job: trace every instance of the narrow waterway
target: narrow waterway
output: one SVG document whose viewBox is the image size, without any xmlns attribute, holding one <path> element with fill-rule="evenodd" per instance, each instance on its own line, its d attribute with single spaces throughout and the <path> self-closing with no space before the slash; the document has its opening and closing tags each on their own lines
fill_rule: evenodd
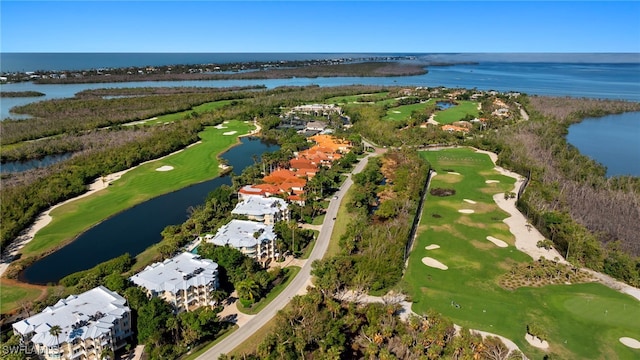
<svg viewBox="0 0 640 360">
<path fill-rule="evenodd" d="M 0 165 L 0 173 L 14 173 L 21 172 L 29 170 L 36 168 L 46 167 L 67 159 L 71 157 L 74 153 L 63 153 L 65 154 L 48 155 L 40 159 L 35 159 L 24 161 L 14 161 L 5 163 Z"/>
<path fill-rule="evenodd" d="M 69 274 L 91 268 L 98 264 L 126 253 L 135 256 L 161 240 L 161 231 L 168 225 L 179 224 L 187 220 L 189 207 L 203 204 L 208 193 L 222 185 L 231 185 L 231 176 L 223 176 L 191 186 L 154 198 L 122 212 L 100 223 L 79 236 L 75 241 L 34 263 L 20 274 L 21 281 L 37 284 L 55 283 Z M 241 144 L 230 149 L 222 155 L 238 174 L 245 168 L 254 162 L 253 156 L 260 156 L 265 152 L 278 150 L 278 145 L 267 144 L 257 138 L 241 137 Z"/>
</svg>

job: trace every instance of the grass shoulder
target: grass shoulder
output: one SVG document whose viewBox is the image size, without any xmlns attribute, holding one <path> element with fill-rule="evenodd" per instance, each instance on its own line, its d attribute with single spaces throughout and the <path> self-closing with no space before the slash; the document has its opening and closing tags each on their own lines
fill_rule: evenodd
<svg viewBox="0 0 640 360">
<path fill-rule="evenodd" d="M 255 303 L 249 308 L 242 305 L 239 301 L 236 303 L 239 311 L 245 314 L 254 315 L 258 313 L 263 309 L 281 293 L 293 280 L 299 272 L 301 268 L 297 266 L 290 266 L 282 270 L 287 271 L 286 280 L 281 283 L 273 288 L 266 296 L 256 303 Z"/>
</svg>

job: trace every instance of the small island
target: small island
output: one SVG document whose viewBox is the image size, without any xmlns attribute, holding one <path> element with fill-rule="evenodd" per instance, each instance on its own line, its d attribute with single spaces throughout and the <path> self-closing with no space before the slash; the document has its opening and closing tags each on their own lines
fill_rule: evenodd
<svg viewBox="0 0 640 360">
<path fill-rule="evenodd" d="M 0 98 L 10 98 L 31 97 L 36 97 L 45 96 L 45 94 L 37 91 L 0 91 Z"/>
</svg>

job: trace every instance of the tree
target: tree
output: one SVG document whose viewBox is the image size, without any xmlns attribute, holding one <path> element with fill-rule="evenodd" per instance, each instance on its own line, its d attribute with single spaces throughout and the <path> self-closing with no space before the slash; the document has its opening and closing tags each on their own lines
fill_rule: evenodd
<svg viewBox="0 0 640 360">
<path fill-rule="evenodd" d="M 59 347 L 60 343 L 59 340 L 59 336 L 62 332 L 62 328 L 58 325 L 54 325 L 50 328 L 49 333 L 49 334 L 56 337 L 56 346 L 58 351 L 60 350 Z"/>
<path fill-rule="evenodd" d="M 259 296 L 260 292 L 260 288 L 258 284 L 254 280 L 250 279 L 246 279 L 239 282 L 235 285 L 238 295 L 241 299 L 249 300 L 252 304 L 254 302 L 255 298 Z"/>
</svg>

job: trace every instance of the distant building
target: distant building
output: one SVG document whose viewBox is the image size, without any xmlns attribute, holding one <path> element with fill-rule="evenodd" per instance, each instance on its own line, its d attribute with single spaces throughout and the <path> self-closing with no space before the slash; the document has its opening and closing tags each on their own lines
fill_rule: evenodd
<svg viewBox="0 0 640 360">
<path fill-rule="evenodd" d="M 102 286 L 100 286 L 78 295 L 71 295 L 64 299 L 59 300 L 54 306 L 47 307 L 40 313 L 12 324 L 14 333 L 21 336 L 23 344 L 33 343 L 36 352 L 44 359 L 100 359 L 102 354 L 107 351 L 114 351 L 124 347 L 128 338 L 132 336 L 131 321 L 131 310 L 126 304 L 126 300 L 118 294 Z M 50 331 L 53 326 L 59 326 L 62 332 L 57 336 L 51 335 Z"/>
<path fill-rule="evenodd" d="M 210 235 L 205 235 L 205 240 L 218 246 L 230 246 L 240 251 L 247 256 L 255 260 L 264 264 L 272 260 L 277 258 L 276 247 L 276 235 L 272 225 L 268 225 L 259 222 L 243 220 L 233 220 L 220 228 L 214 236 Z"/>
<path fill-rule="evenodd" d="M 285 221 L 289 220 L 289 213 L 288 204 L 283 199 L 274 197 L 250 196 L 246 196 L 243 200 L 238 203 L 231 213 L 233 214 L 246 216 L 250 220 L 263 222 L 267 225 L 272 225 L 278 221 Z"/>
<path fill-rule="evenodd" d="M 146 291 L 149 297 L 159 297 L 171 304 L 176 312 L 192 311 L 202 306 L 212 306 L 216 303 L 212 300 L 211 292 L 218 288 L 219 284 L 218 273 L 218 264 L 209 259 L 203 259 L 197 255 L 189 252 L 185 252 L 170 259 L 147 266 L 144 270 L 129 278 L 132 282 Z"/>
</svg>

